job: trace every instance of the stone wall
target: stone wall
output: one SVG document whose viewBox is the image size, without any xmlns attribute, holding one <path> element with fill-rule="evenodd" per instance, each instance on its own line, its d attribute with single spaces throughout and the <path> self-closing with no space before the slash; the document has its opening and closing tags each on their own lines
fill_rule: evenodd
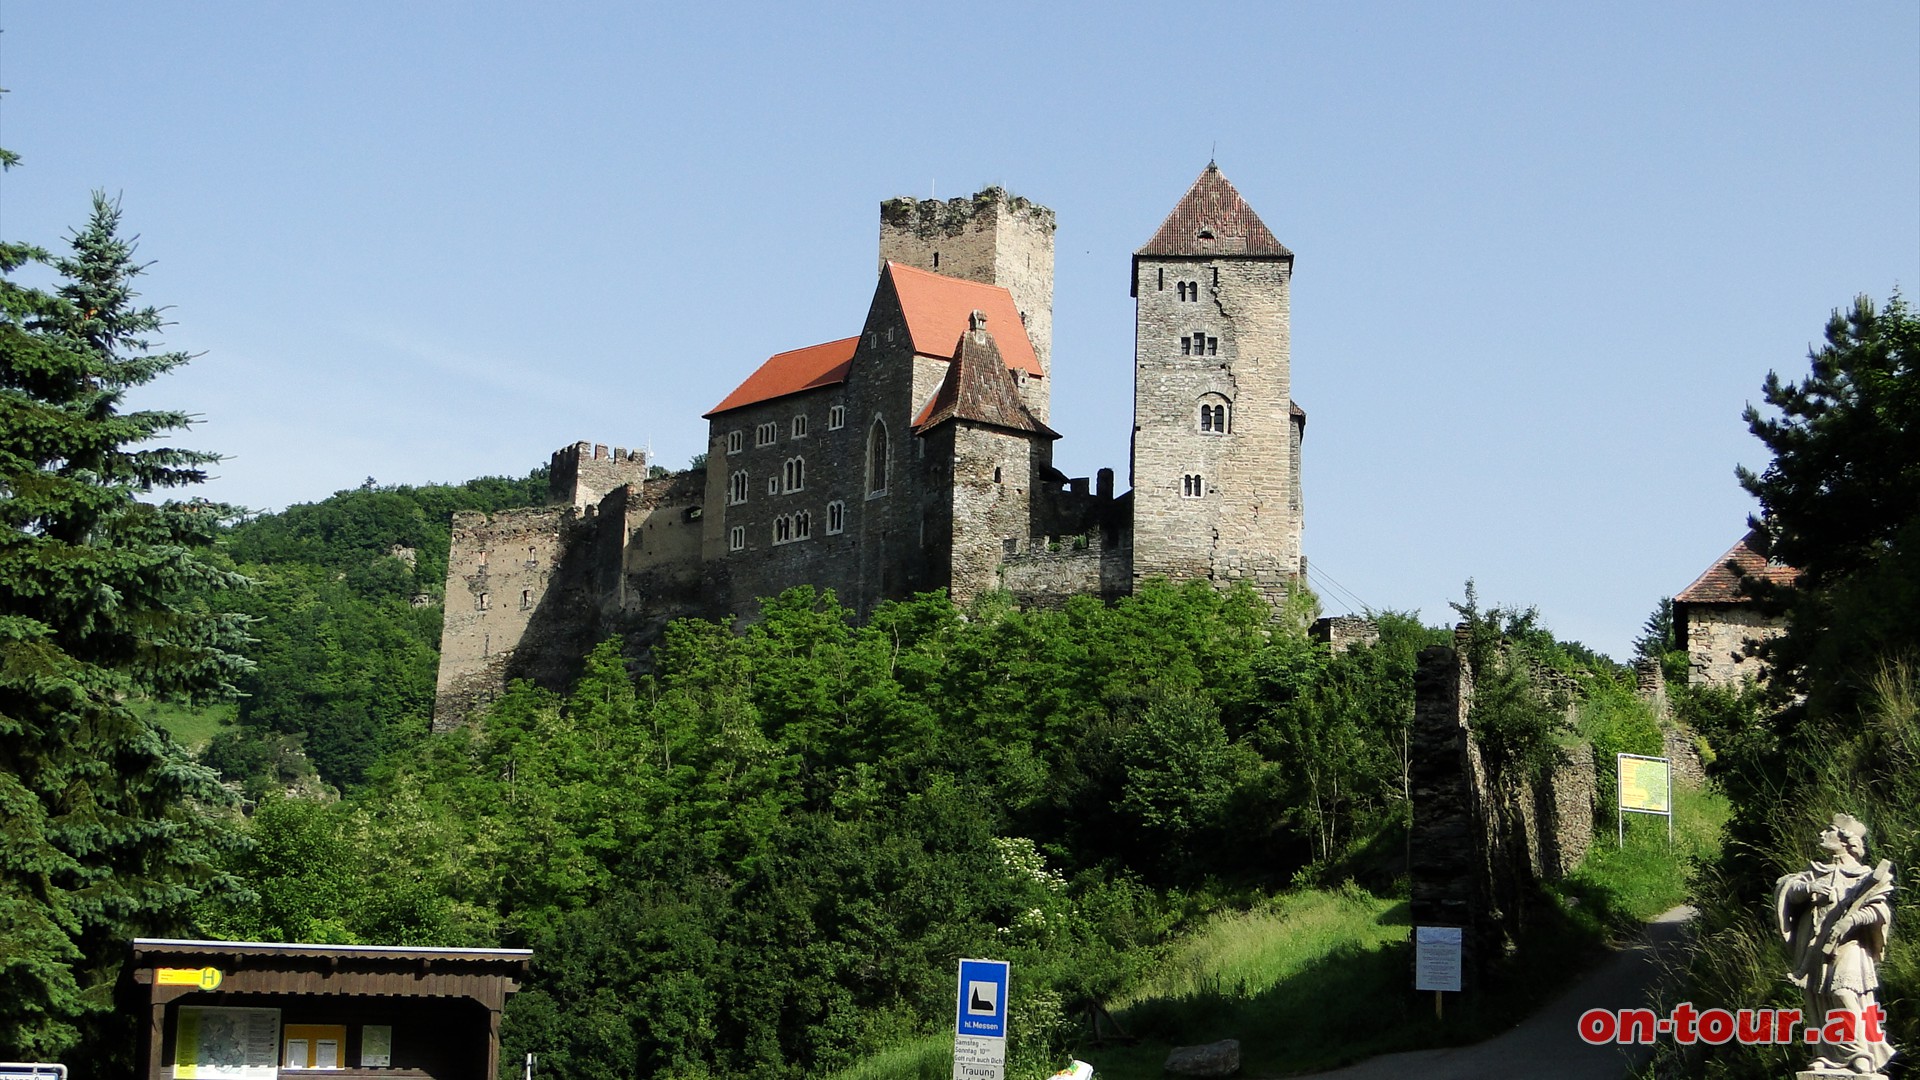
<svg viewBox="0 0 1920 1080">
<path fill-rule="evenodd" d="M 1748 646 L 1772 639 L 1784 633 L 1784 624 L 1778 619 L 1764 615 L 1749 605 L 1690 604 L 1685 606 L 1683 634 L 1689 657 L 1689 680 L 1690 684 L 1734 687 L 1763 678 L 1762 665 L 1757 658 L 1748 654 Z"/>
<path fill-rule="evenodd" d="M 1021 607 L 1058 609 L 1074 596 L 1089 595 L 1111 600 L 1129 594 L 1132 585 L 1131 548 L 1124 533 L 1112 544 L 1099 532 L 1088 534 L 1023 538 L 1007 542 L 999 570 L 999 586 L 1009 592 Z"/>
<path fill-rule="evenodd" d="M 583 513 L 598 505 L 607 494 L 629 484 L 643 484 L 647 479 L 650 464 L 644 451 L 616 447 L 609 451 L 609 446 L 581 441 L 555 452 L 550 459 L 549 485 L 551 502 L 570 506 Z"/>
<path fill-rule="evenodd" d="M 1296 503 L 1296 433 L 1290 398 L 1289 260 L 1234 258 L 1141 257 L 1135 258 L 1136 344 L 1133 457 L 1135 574 L 1140 577 L 1207 578 L 1224 588 L 1244 579 L 1278 606 L 1300 570 L 1301 515 Z M 1224 406 L 1225 430 L 1202 415 L 1202 407 Z"/>
<path fill-rule="evenodd" d="M 1414 924 L 1465 927 L 1467 986 L 1485 974 L 1486 964 L 1510 951 L 1523 936 L 1541 900 L 1540 881 L 1566 876 L 1591 848 L 1598 775 L 1590 747 L 1571 747 L 1562 763 L 1543 778 L 1502 777 L 1489 772 L 1471 732 L 1472 679 L 1462 650 L 1433 645 L 1420 653 L 1415 675 L 1415 712 L 1411 740 L 1412 819 L 1408 854 Z"/>
<path fill-rule="evenodd" d="M 1344 615 L 1317 619 L 1309 629 L 1309 635 L 1314 640 L 1327 644 L 1333 653 L 1338 654 L 1358 646 L 1370 646 L 1378 643 L 1380 635 L 1378 624 L 1372 620 L 1360 616 Z"/>
<path fill-rule="evenodd" d="M 434 730 L 444 730 L 463 721 L 475 707 L 487 703 L 499 692 L 540 606 L 546 602 L 569 547 L 578 534 L 578 516 L 570 505 L 494 513 L 459 512 L 453 515 L 434 718 Z"/>
</svg>

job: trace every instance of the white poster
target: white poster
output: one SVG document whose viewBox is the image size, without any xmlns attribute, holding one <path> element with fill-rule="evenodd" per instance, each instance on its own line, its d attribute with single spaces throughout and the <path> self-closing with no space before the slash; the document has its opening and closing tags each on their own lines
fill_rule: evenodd
<svg viewBox="0 0 1920 1080">
<path fill-rule="evenodd" d="M 1415 991 L 1460 991 L 1462 983 L 1462 954 L 1463 930 L 1457 927 L 1420 926 L 1416 928 L 1416 960 Z"/>
<path fill-rule="evenodd" d="M 172 1076 L 178 1080 L 278 1080 L 280 1010 L 183 1006 L 177 1011 L 176 1042 Z"/>
<path fill-rule="evenodd" d="M 953 1080 L 1003 1080 L 1005 1073 L 1005 1038 L 968 1035 L 957 1035 L 955 1040 Z"/>
</svg>

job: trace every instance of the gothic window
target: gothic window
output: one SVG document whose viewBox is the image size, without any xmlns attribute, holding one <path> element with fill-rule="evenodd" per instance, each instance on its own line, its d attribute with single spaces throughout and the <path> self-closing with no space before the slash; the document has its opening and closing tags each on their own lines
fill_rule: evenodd
<svg viewBox="0 0 1920 1080">
<path fill-rule="evenodd" d="M 774 543 L 780 544 L 792 541 L 792 517 L 783 515 L 777 518 L 774 523 L 774 533 L 773 537 Z"/>
<path fill-rule="evenodd" d="M 845 502 L 835 500 L 827 505 L 827 515 L 826 532 L 830 535 L 844 532 L 845 526 Z"/>
<path fill-rule="evenodd" d="M 746 531 L 744 526 L 735 526 L 730 529 L 729 536 L 729 550 L 734 551 L 744 550 L 745 545 Z"/>
<path fill-rule="evenodd" d="M 805 474 L 804 458 L 796 457 L 787 460 L 783 467 L 783 485 L 786 492 L 800 491 L 804 488 Z"/>
<path fill-rule="evenodd" d="M 888 431 L 883 421 L 876 419 L 870 430 L 867 452 L 867 486 L 869 498 L 885 495 L 888 489 L 888 470 L 889 466 Z"/>
<path fill-rule="evenodd" d="M 727 454 L 741 453 L 744 447 L 744 430 L 735 430 L 728 433 L 727 438 Z"/>
<path fill-rule="evenodd" d="M 791 434 L 793 438 L 805 437 L 808 432 L 808 417 L 805 413 L 794 416 L 791 422 Z"/>
<path fill-rule="evenodd" d="M 845 405 L 836 405 L 829 408 L 827 425 L 829 430 L 838 430 L 844 426 L 845 418 Z"/>
<path fill-rule="evenodd" d="M 1187 282 L 1188 294 L 1189 301 L 1197 301 L 1199 298 L 1199 287 L 1197 282 L 1191 281 Z"/>
<path fill-rule="evenodd" d="M 1182 497 L 1193 498 L 1203 497 L 1205 492 L 1203 476 L 1197 474 L 1185 474 L 1182 479 Z"/>
<path fill-rule="evenodd" d="M 811 535 L 811 521 L 809 512 L 801 511 L 794 516 L 794 539 L 799 540 L 809 539 Z"/>
<path fill-rule="evenodd" d="M 1178 299 L 1183 302 L 1187 300 L 1187 284 L 1185 281 L 1177 282 L 1177 289 Z"/>
<path fill-rule="evenodd" d="M 749 476 L 746 471 L 736 471 L 730 475 L 728 494 L 728 504 L 741 504 L 748 500 Z"/>
<path fill-rule="evenodd" d="M 760 424 L 756 427 L 755 440 L 755 446 L 761 446 L 770 445 L 777 441 L 779 424 L 775 421 Z"/>
<path fill-rule="evenodd" d="M 1230 430 L 1228 425 L 1229 413 L 1228 406 L 1224 400 L 1215 395 L 1210 395 L 1201 401 L 1199 408 L 1199 431 L 1208 434 L 1225 434 Z"/>
</svg>

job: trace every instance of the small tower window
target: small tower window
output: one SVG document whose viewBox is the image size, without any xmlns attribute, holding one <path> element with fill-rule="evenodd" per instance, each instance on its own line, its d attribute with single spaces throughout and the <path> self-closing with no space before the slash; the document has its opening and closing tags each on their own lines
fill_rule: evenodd
<svg viewBox="0 0 1920 1080">
<path fill-rule="evenodd" d="M 1180 340 L 1180 350 L 1182 355 L 1190 355 L 1193 353 L 1192 344 L 1194 339 L 1190 336 L 1182 336 Z"/>
<path fill-rule="evenodd" d="M 726 453 L 732 454 L 741 452 L 744 448 L 744 430 L 734 430 L 727 434 Z"/>
<path fill-rule="evenodd" d="M 1185 474 L 1182 479 L 1182 496 L 1188 498 L 1199 498 L 1204 496 L 1205 490 L 1203 477 L 1199 474 Z"/>
<path fill-rule="evenodd" d="M 1187 287 L 1186 282 L 1182 281 L 1177 283 L 1177 291 L 1178 299 L 1183 302 L 1187 299 L 1186 292 Z"/>
<path fill-rule="evenodd" d="M 1002 466 L 995 465 L 993 472 L 993 482 L 996 484 L 1002 484 Z"/>
<path fill-rule="evenodd" d="M 520 602 L 520 609 L 524 611 L 529 610 L 532 606 L 532 589 L 523 589 L 521 593 Z"/>
<path fill-rule="evenodd" d="M 729 551 L 739 551 L 745 548 L 746 531 L 744 526 L 733 526 L 729 532 Z"/>
<path fill-rule="evenodd" d="M 932 253 L 932 268 L 938 270 L 940 266 L 940 254 L 937 250 Z"/>
<path fill-rule="evenodd" d="M 1164 286 L 1165 272 L 1163 267 L 1157 270 L 1157 289 L 1164 291 Z"/>
<path fill-rule="evenodd" d="M 836 500 L 827 504 L 827 517 L 826 532 L 830 535 L 844 532 L 845 524 L 845 502 Z"/>
<path fill-rule="evenodd" d="M 489 610 L 490 606 L 490 593 L 483 592 L 478 594 L 476 601 L 476 610 L 483 611 Z"/>
<path fill-rule="evenodd" d="M 770 476 L 768 479 L 767 490 L 769 495 L 778 495 L 780 492 L 780 478 Z"/>
<path fill-rule="evenodd" d="M 829 430 L 837 430 L 844 427 L 845 419 L 845 405 L 834 405 L 829 409 L 827 426 Z"/>
<path fill-rule="evenodd" d="M 1218 341 L 1217 337 L 1210 336 L 1205 339 L 1206 343 L 1206 355 L 1212 356 L 1217 354 Z"/>
<path fill-rule="evenodd" d="M 1201 400 L 1199 408 L 1199 431 L 1208 434 L 1226 434 L 1229 430 L 1229 408 L 1224 400 L 1213 394 Z"/>
</svg>

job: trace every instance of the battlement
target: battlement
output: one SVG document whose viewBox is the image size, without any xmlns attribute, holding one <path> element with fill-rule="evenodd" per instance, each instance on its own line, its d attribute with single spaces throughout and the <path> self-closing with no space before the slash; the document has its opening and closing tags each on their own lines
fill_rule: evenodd
<svg viewBox="0 0 1920 1080">
<path fill-rule="evenodd" d="M 886 200 L 881 203 L 881 218 L 883 229 L 895 229 L 911 233 L 923 240 L 957 236 L 984 218 L 1002 214 L 1050 234 L 1057 229 L 1055 213 L 1051 209 L 1009 192 L 998 186 L 989 186 L 971 196 L 924 200 L 908 196 Z"/>
<path fill-rule="evenodd" d="M 644 484 L 648 477 L 649 461 L 645 450 L 620 448 L 581 441 L 555 452 L 550 459 L 549 489 L 550 499 L 554 503 L 572 505 L 576 511 L 585 514 L 597 507 L 607 494 L 623 486 Z"/>
</svg>

